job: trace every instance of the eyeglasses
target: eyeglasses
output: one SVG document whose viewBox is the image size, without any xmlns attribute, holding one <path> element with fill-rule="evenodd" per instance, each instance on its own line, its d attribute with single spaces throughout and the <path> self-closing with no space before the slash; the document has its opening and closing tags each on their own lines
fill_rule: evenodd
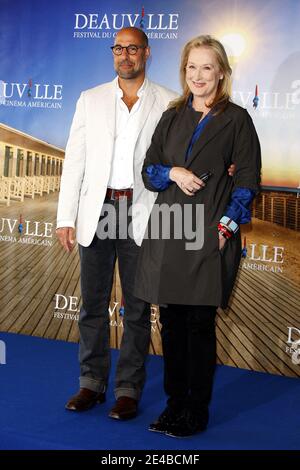
<svg viewBox="0 0 300 470">
<path fill-rule="evenodd" d="M 148 46 L 127 45 L 129 46 L 114 45 L 116 46 L 111 46 L 111 48 L 112 52 L 116 55 L 122 55 L 123 51 L 123 49 L 126 49 L 126 52 L 130 55 L 136 55 L 138 51 L 138 49 L 144 49 Z"/>
</svg>

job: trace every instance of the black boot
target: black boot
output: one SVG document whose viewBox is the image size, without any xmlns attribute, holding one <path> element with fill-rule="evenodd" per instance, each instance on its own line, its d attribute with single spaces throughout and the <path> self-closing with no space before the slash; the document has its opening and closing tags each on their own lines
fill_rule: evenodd
<svg viewBox="0 0 300 470">
<path fill-rule="evenodd" d="M 150 424 L 149 428 L 149 431 L 162 433 L 166 433 L 175 424 L 178 418 L 181 414 L 183 410 L 174 410 L 176 409 L 169 407 L 171 406 L 167 406 L 163 412 L 160 415 L 157 420 Z"/>
<path fill-rule="evenodd" d="M 177 419 L 168 429 L 165 434 L 172 437 L 176 437 L 181 438 L 191 436 L 195 434 L 199 433 L 205 430 L 207 426 L 209 414 L 208 413 L 208 409 L 206 409 L 201 412 L 193 412 L 191 409 L 187 408 L 177 417 Z"/>
</svg>

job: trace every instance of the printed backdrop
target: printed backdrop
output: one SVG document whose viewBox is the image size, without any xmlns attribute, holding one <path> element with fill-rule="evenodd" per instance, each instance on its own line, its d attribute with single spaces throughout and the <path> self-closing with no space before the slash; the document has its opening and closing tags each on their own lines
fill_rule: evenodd
<svg viewBox="0 0 300 470">
<path fill-rule="evenodd" d="M 300 352 L 300 286 L 299 230 L 300 226 L 299 194 L 300 190 L 299 135 L 300 97 L 300 2 L 296 0 L 268 0 L 262 3 L 258 0 L 216 0 L 208 2 L 203 0 L 130 1 L 74 0 L 13 0 L 0 0 L 0 254 L 0 330 L 78 342 L 77 323 L 80 305 L 79 262 L 77 249 L 71 254 L 64 253 L 55 238 L 55 224 L 57 201 L 66 143 L 76 101 L 81 91 L 114 78 L 110 47 L 118 30 L 124 26 L 139 26 L 148 35 L 152 53 L 148 66 L 149 79 L 180 92 L 178 71 L 181 49 L 188 39 L 200 34 L 213 34 L 225 45 L 233 71 L 233 100 L 247 109 L 252 117 L 261 141 L 263 160 L 263 191 L 254 203 L 252 224 L 242 227 L 243 255 L 238 280 L 228 310 L 219 312 L 217 324 L 219 362 L 238 367 L 292 376 L 299 376 Z M 118 273 L 116 269 L 109 314 L 111 321 L 111 345 L 118 348 L 122 334 L 124 309 Z M 151 353 L 161 354 L 159 312 L 153 305 Z"/>
</svg>

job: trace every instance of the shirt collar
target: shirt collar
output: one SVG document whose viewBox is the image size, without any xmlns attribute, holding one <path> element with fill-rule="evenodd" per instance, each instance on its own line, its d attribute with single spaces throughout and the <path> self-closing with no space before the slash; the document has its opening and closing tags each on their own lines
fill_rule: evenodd
<svg viewBox="0 0 300 470">
<path fill-rule="evenodd" d="M 145 78 L 143 83 L 137 92 L 137 95 L 139 98 L 143 96 L 148 86 L 148 80 L 149 79 Z M 119 99 L 121 99 L 123 96 L 123 91 L 120 87 L 118 81 L 118 77 L 116 77 L 116 94 Z"/>
<path fill-rule="evenodd" d="M 192 106 L 193 100 L 193 94 L 191 93 L 189 97 L 187 102 L 187 106 L 189 109 L 193 109 L 196 113 L 200 113 L 199 111 L 195 111 Z M 213 110 L 217 109 L 215 108 L 217 107 L 212 107 L 214 108 L 211 108 L 209 112 L 206 116 L 207 117 L 211 118 L 213 115 Z"/>
</svg>

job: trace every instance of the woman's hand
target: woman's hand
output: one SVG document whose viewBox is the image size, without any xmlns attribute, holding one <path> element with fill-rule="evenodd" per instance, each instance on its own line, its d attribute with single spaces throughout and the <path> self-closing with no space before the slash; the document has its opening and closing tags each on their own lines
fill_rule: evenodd
<svg viewBox="0 0 300 470">
<path fill-rule="evenodd" d="M 194 196 L 196 192 L 205 187 L 205 183 L 189 170 L 182 167 L 174 167 L 170 169 L 169 178 L 175 182 L 184 193 L 189 196 Z"/>
<path fill-rule="evenodd" d="M 226 239 L 220 232 L 219 235 L 219 250 L 222 250 L 224 247 L 227 240 Z"/>
</svg>

